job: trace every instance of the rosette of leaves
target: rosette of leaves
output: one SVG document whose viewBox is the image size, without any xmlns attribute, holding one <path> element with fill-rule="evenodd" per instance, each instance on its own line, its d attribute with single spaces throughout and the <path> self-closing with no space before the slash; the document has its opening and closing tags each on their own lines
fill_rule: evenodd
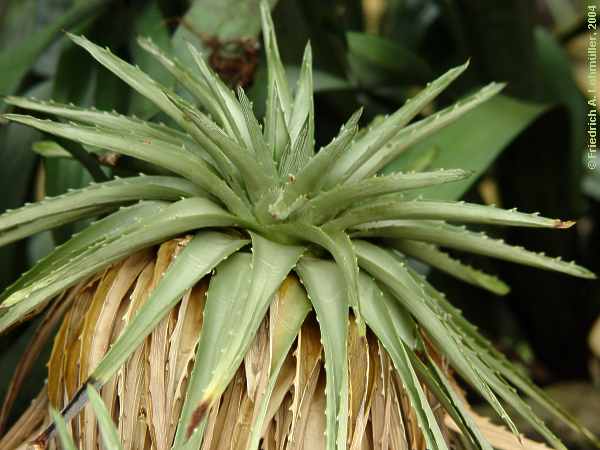
<svg viewBox="0 0 600 450">
<path fill-rule="evenodd" d="M 194 103 L 157 83 L 146 74 L 84 38 L 71 35 L 71 39 L 157 107 L 170 119 L 167 125 L 95 110 L 23 98 L 7 98 L 10 105 L 59 118 L 52 120 L 7 113 L 5 118 L 81 144 L 89 151 L 102 150 L 142 160 L 161 172 L 98 183 L 0 215 L 0 243 L 6 244 L 38 232 L 85 218 L 102 217 L 49 254 L 1 295 L 0 332 L 42 312 L 49 324 L 62 319 L 49 364 L 49 380 L 38 399 L 5 437 L 1 448 L 15 448 L 29 441 L 43 449 L 57 432 L 64 448 L 96 449 L 102 439 L 106 448 L 209 449 L 213 448 L 448 449 L 451 441 L 448 419 L 460 430 L 458 441 L 469 448 L 492 449 L 453 381 L 455 373 L 490 404 L 504 423 L 518 435 L 507 407 L 524 417 L 555 449 L 565 448 L 521 397 L 530 396 L 574 428 L 588 434 L 503 357 L 406 261 L 415 259 L 500 295 L 509 289 L 503 282 L 444 253 L 442 248 L 475 253 L 586 278 L 595 276 L 576 264 L 529 251 L 463 228 L 463 223 L 566 229 L 573 223 L 476 204 L 424 200 L 410 195 L 411 190 L 462 180 L 470 174 L 458 169 L 378 175 L 383 167 L 409 147 L 501 91 L 502 85 L 493 83 L 461 101 L 421 120 L 412 119 L 467 68 L 466 64 L 446 72 L 390 116 L 360 131 L 358 110 L 327 146 L 315 151 L 311 49 L 307 46 L 297 86 L 292 92 L 281 62 L 267 4 L 261 5 L 269 81 L 266 114 L 260 124 L 243 89 L 232 92 L 210 69 L 199 52 L 189 47 L 196 66 L 188 67 L 164 54 L 147 39 L 139 43 L 178 80 Z"/>
</svg>

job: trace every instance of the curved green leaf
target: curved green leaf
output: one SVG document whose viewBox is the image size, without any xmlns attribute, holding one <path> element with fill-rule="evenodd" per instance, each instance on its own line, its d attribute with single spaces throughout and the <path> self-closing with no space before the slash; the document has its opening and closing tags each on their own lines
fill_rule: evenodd
<svg viewBox="0 0 600 450">
<path fill-rule="evenodd" d="M 80 125 L 67 124 L 45 120 L 41 120 L 33 117 L 13 114 L 6 114 L 7 119 L 33 127 L 43 131 L 85 144 L 109 150 L 143 160 L 171 170 L 196 184 L 206 191 L 211 193 L 221 200 L 234 212 L 244 216 L 249 216 L 248 208 L 223 180 L 213 173 L 207 165 L 201 158 L 185 149 L 163 141 L 150 139 L 135 135 L 125 135 L 112 130 Z"/>
<path fill-rule="evenodd" d="M 456 103 L 402 129 L 388 141 L 384 147 L 368 147 L 347 172 L 344 176 L 345 181 L 356 181 L 374 175 L 382 169 L 391 161 L 413 144 L 452 123 L 469 111 L 491 98 L 503 89 L 504 84 L 498 83 L 490 83 L 475 93 Z"/>
<path fill-rule="evenodd" d="M 344 290 L 344 279 L 338 271 L 333 274 L 324 270 L 328 263 L 318 260 L 307 258 L 302 258 L 296 269 L 308 291 L 309 298 L 315 310 L 319 324 L 325 354 L 326 386 L 326 449 L 331 450 L 347 450 L 348 394 L 348 368 L 347 345 L 349 302 Z"/>
<path fill-rule="evenodd" d="M 184 197 L 197 196 L 206 196 L 202 191 L 186 180 L 174 177 L 150 176 L 142 176 L 109 181 L 104 183 L 92 184 L 87 187 L 69 192 L 65 194 L 40 201 L 15 210 L 8 211 L 0 216 L 0 246 L 15 239 L 7 240 L 7 234 L 16 232 L 20 227 L 27 226 L 32 222 L 44 219 L 61 218 L 65 215 L 65 220 L 61 220 L 58 224 L 66 223 L 85 216 L 91 208 L 92 214 L 96 209 L 108 206 L 115 206 L 139 200 L 178 200 Z M 43 224 L 27 234 L 19 233 L 24 237 L 35 232 L 50 228 Z"/>
<path fill-rule="evenodd" d="M 457 181 L 470 176 L 468 172 L 458 169 L 452 170 L 439 170 L 434 172 L 400 173 L 370 178 L 354 183 L 342 184 L 330 190 L 320 193 L 306 204 L 301 214 L 307 213 L 313 222 L 319 224 L 335 216 L 347 208 L 371 197 L 376 197 L 384 195 L 422 187 Z"/>
<path fill-rule="evenodd" d="M 323 148 L 312 158 L 308 162 L 295 177 L 290 178 L 278 196 L 273 204 L 269 205 L 269 212 L 277 219 L 284 220 L 298 208 L 302 206 L 308 199 L 308 194 L 312 192 L 318 192 L 325 176 L 329 168 L 342 152 L 347 149 L 348 145 L 355 136 L 358 130 L 358 121 L 362 113 L 362 109 L 358 109 L 341 128 L 339 133 L 328 145 Z"/>
<path fill-rule="evenodd" d="M 438 220 L 456 222 L 529 227 L 560 228 L 570 228 L 575 222 L 547 218 L 534 214 L 521 213 L 514 210 L 505 210 L 491 206 L 461 202 L 442 202 L 415 200 L 401 202 L 384 199 L 350 209 L 337 219 L 332 221 L 329 226 L 341 229 L 351 228 L 361 224 L 393 220 Z"/>
<path fill-rule="evenodd" d="M 25 109 L 58 116 L 75 122 L 86 123 L 126 134 L 132 133 L 145 138 L 154 138 L 178 146 L 184 145 L 192 151 L 205 159 L 209 164 L 215 164 L 189 135 L 164 124 L 150 122 L 112 112 L 84 108 L 63 104 L 53 101 L 43 101 L 32 98 L 16 97 L 6 97 L 6 103 Z"/>
<path fill-rule="evenodd" d="M 460 261 L 441 251 L 436 247 L 432 245 L 420 242 L 407 240 L 395 240 L 393 243 L 394 248 L 406 255 L 422 261 L 432 267 L 447 273 L 470 284 L 486 289 L 499 295 L 506 295 L 510 289 L 504 282 L 495 276 L 483 272 L 465 264 Z"/>
<path fill-rule="evenodd" d="M 468 62 L 460 66 L 453 68 L 432 82 L 416 96 L 408 100 L 404 105 L 385 120 L 372 127 L 367 129 L 365 134 L 346 152 L 336 161 L 331 172 L 326 175 L 325 188 L 331 188 L 344 181 L 344 177 L 360 158 L 370 149 L 381 149 L 427 105 L 433 100 L 468 67 Z"/>
<path fill-rule="evenodd" d="M 577 265 L 573 262 L 566 262 L 559 258 L 551 258 L 542 253 L 534 253 L 523 248 L 510 245 L 501 240 L 492 239 L 483 233 L 472 232 L 460 227 L 439 223 L 406 220 L 385 222 L 378 226 L 353 233 L 354 236 L 373 236 L 406 239 L 427 242 L 445 247 L 483 255 L 544 269 L 557 271 L 583 278 L 595 279 L 596 275 L 583 267 Z"/>
<path fill-rule="evenodd" d="M 251 433 L 248 443 L 247 450 L 253 450 L 258 448 L 270 400 L 281 369 L 293 343 L 297 338 L 305 318 L 312 308 L 305 290 L 294 277 L 294 282 L 286 280 L 280 289 L 271 307 L 271 313 L 269 322 L 270 350 L 270 368 L 268 381 L 264 393 L 260 398 L 259 403 L 255 410 L 259 411 L 252 417 Z"/>
<path fill-rule="evenodd" d="M 473 365 L 473 361 L 448 327 L 443 317 L 438 316 L 424 298 L 426 294 L 418 284 L 412 279 L 407 270 L 404 263 L 398 260 L 389 252 L 365 241 L 354 241 L 354 243 L 360 266 L 388 287 L 395 296 L 427 332 L 438 348 L 449 360 L 457 371 L 471 383 L 493 408 L 514 433 L 518 434 L 517 428 L 505 410 L 488 384 L 488 379 L 479 371 L 479 367 Z"/>
<path fill-rule="evenodd" d="M 108 352 L 91 375 L 92 379 L 105 382 L 113 375 L 129 356 L 143 341 L 168 312 L 179 302 L 183 294 L 220 263 L 246 245 L 249 241 L 218 232 L 204 231 L 197 233 L 194 237 L 174 260 L 137 314 L 124 330 L 118 340 L 113 344 Z"/>
<path fill-rule="evenodd" d="M 33 282 L 46 276 L 62 265 L 87 252 L 96 248 L 101 243 L 110 242 L 124 234 L 128 233 L 132 227 L 136 227 L 140 221 L 148 220 L 161 212 L 169 204 L 162 202 L 144 202 L 129 207 L 123 208 L 107 217 L 90 225 L 83 231 L 75 235 L 67 242 L 57 247 L 47 256 L 38 262 L 28 271 L 21 275 L 19 279 L 2 293 L 0 300 L 4 300 L 12 293 L 30 286 Z"/>
<path fill-rule="evenodd" d="M 196 363 L 192 371 L 173 447 L 181 446 L 187 441 L 192 448 L 197 448 L 201 442 L 207 413 L 220 396 L 237 370 L 270 304 L 272 297 L 304 251 L 303 247 L 279 244 L 268 240 L 252 232 L 252 255 L 238 253 L 217 267 L 217 273 L 211 280 L 207 296 L 203 325 L 196 355 Z"/>
<path fill-rule="evenodd" d="M 102 441 L 106 449 L 117 450 L 123 450 L 123 449 L 119 435 L 111 416 L 104 403 L 100 395 L 93 386 L 89 385 L 87 388 L 87 394 L 97 419 L 102 437 Z"/>
<path fill-rule="evenodd" d="M 52 419 L 56 424 L 56 427 L 58 432 L 58 436 L 61 446 L 66 450 L 77 450 L 76 446 L 71 437 L 67 428 L 67 424 L 59 412 L 52 408 L 50 410 L 50 415 Z"/>
<path fill-rule="evenodd" d="M 188 198 L 172 204 L 166 207 L 156 215 L 134 225 L 127 232 L 109 242 L 101 242 L 92 249 L 88 248 L 86 252 L 61 264 L 44 276 L 35 278 L 29 285 L 11 294 L 0 306 L 0 332 L 17 322 L 55 295 L 104 267 L 136 251 L 187 231 L 209 227 L 226 227 L 235 225 L 237 220 L 209 200 L 198 198 Z M 93 234 L 97 239 L 97 230 L 87 228 L 81 235 Z"/>
<path fill-rule="evenodd" d="M 428 166 L 429 169 L 458 167 L 472 171 L 473 176 L 457 183 L 426 188 L 410 193 L 414 197 L 421 195 L 426 199 L 443 200 L 458 200 L 490 165 L 503 149 L 529 125 L 535 121 L 547 108 L 547 106 L 520 101 L 503 95 L 497 95 L 461 117 L 453 123 L 413 146 L 384 168 L 383 173 L 409 170 L 410 166 L 415 159 L 434 148 L 436 152 Z"/>
</svg>

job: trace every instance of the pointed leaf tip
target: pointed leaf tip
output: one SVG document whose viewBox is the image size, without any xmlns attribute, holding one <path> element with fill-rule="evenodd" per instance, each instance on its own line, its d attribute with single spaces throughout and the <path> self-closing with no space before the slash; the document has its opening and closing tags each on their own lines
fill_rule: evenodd
<svg viewBox="0 0 600 450">
<path fill-rule="evenodd" d="M 564 221 L 560 219 L 556 219 L 554 226 L 554 228 L 561 229 L 566 229 L 570 228 L 577 223 L 575 221 L 570 220 Z"/>
</svg>

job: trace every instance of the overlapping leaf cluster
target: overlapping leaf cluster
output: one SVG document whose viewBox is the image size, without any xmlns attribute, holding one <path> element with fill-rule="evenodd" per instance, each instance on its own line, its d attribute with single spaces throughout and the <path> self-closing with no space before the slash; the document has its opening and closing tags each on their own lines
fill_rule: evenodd
<svg viewBox="0 0 600 450">
<path fill-rule="evenodd" d="M 349 388 L 347 351 L 350 310 L 362 333 L 366 324 L 388 352 L 407 392 L 428 449 L 448 448 L 420 383 L 433 392 L 474 448 L 491 449 L 428 350 L 430 343 L 477 392 L 486 399 L 511 430 L 518 432 L 504 405 L 510 405 L 539 431 L 555 448 L 565 448 L 532 412 L 519 393 L 528 394 L 576 429 L 574 421 L 510 365 L 442 296 L 407 264 L 406 257 L 415 258 L 466 281 L 501 294 L 508 289 L 499 279 L 467 266 L 441 251 L 441 247 L 476 253 L 586 278 L 594 275 L 579 266 L 504 243 L 454 224 L 469 223 L 567 229 L 569 222 L 474 204 L 403 198 L 403 191 L 457 181 L 470 175 L 461 169 L 379 175 L 380 170 L 406 149 L 501 91 L 502 85 L 493 83 L 455 104 L 421 120 L 412 120 L 468 66 L 456 67 L 434 81 L 391 116 L 358 134 L 359 110 L 341 128 L 337 137 L 317 152 L 314 143 L 315 122 L 310 45 L 306 47 L 298 84 L 292 93 L 281 62 L 267 5 L 262 6 L 264 44 L 269 70 L 267 109 L 262 125 L 253 114 L 252 105 L 241 88 L 235 94 L 214 74 L 193 46 L 189 50 L 197 65 L 187 68 L 144 39 L 139 42 L 193 97 L 194 103 L 164 87 L 139 70 L 80 36 L 70 38 L 161 110 L 173 125 L 159 124 L 97 110 L 13 97 L 6 101 L 17 107 L 59 117 L 56 121 L 9 113 L 3 117 L 82 144 L 87 150 L 102 149 L 143 160 L 172 175 L 144 175 L 100 183 L 9 212 L 0 217 L 0 244 L 5 244 L 72 221 L 108 214 L 55 250 L 4 292 L 0 309 L 0 332 L 41 311 L 51 299 L 76 283 L 135 252 L 185 233 L 197 233 L 168 270 L 64 413 L 69 418 L 81 408 L 88 395 L 99 414 L 101 429 L 110 429 L 94 389 L 106 383 L 192 285 L 213 271 L 194 365 L 174 442 L 174 448 L 198 448 L 205 430 L 207 414 L 234 377 L 276 293 L 290 272 L 295 272 L 304 285 L 319 323 L 324 350 L 326 374 L 326 448 L 343 450 L 347 447 Z M 257 447 L 260 437 L 260 416 L 252 427 L 249 448 Z M 70 448 L 61 417 L 55 415 L 57 428 L 66 448 Z M 104 433 L 107 447 L 116 446 L 114 430 Z M 281 366 L 276 364 L 270 376 L 275 379 Z"/>
</svg>

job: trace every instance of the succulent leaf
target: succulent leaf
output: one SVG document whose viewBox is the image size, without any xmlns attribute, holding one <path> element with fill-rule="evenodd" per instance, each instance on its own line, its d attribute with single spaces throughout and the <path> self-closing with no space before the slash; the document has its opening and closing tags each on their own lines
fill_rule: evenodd
<svg viewBox="0 0 600 450">
<path fill-rule="evenodd" d="M 425 107 L 432 101 L 451 83 L 462 73 L 467 69 L 469 62 L 450 70 L 431 83 L 416 96 L 406 101 L 405 105 L 385 120 L 368 129 L 348 150 L 336 163 L 331 173 L 327 175 L 325 187 L 330 188 L 342 182 L 344 176 L 361 156 L 367 151 L 380 148 L 385 145 Z"/>
<path fill-rule="evenodd" d="M 86 342 L 91 339 L 95 312 L 101 311 L 115 268 L 107 268 L 132 254 L 187 232 L 196 234 L 170 263 L 163 257 L 155 272 L 143 269 L 143 257 L 134 268 L 139 277 L 112 347 L 103 354 L 94 346 L 93 358 L 80 366 L 83 384 L 62 412 L 69 420 L 91 400 L 107 448 L 120 448 L 119 438 L 97 388 L 110 406 L 125 381 L 110 381 L 112 377 L 148 364 L 152 369 L 151 397 L 167 383 L 181 414 L 168 425 L 175 450 L 209 449 L 216 430 L 227 430 L 221 422 L 239 413 L 242 425 L 229 437 L 233 448 L 256 449 L 262 440 L 279 449 L 287 439 L 293 448 L 360 449 L 371 419 L 371 431 L 384 447 L 399 446 L 406 432 L 418 434 L 428 449 L 448 449 L 429 394 L 433 394 L 474 449 L 491 450 L 450 377 L 434 356 L 442 356 L 493 408 L 514 433 L 518 432 L 504 405 L 510 405 L 558 450 L 565 448 L 519 396 L 516 387 L 593 441 L 594 437 L 527 380 L 472 327 L 449 302 L 406 263 L 405 256 L 416 259 L 467 282 L 503 295 L 509 289 L 504 283 L 443 253 L 441 247 L 470 252 L 585 278 L 596 276 L 582 267 L 504 243 L 447 222 L 567 229 L 574 223 L 476 204 L 421 200 L 403 191 L 462 180 L 470 174 L 460 169 L 426 172 L 420 161 L 416 172 L 378 175 L 385 165 L 404 151 L 498 93 L 503 85 L 493 83 L 455 104 L 411 123 L 469 64 L 456 67 L 435 80 L 391 116 L 375 120 L 366 130 L 359 130 L 360 110 L 354 113 L 331 142 L 315 154 L 315 121 L 311 47 L 306 46 L 297 87 L 291 91 L 280 56 L 267 1 L 262 1 L 261 16 L 268 77 L 266 115 L 260 121 L 242 87 L 232 92 L 193 46 L 188 49 L 195 67 L 187 67 L 144 38 L 139 43 L 197 100 L 197 107 L 133 66 L 82 37 L 69 35 L 72 40 L 173 120 L 173 127 L 122 115 L 32 99 L 8 97 L 7 104 L 59 118 L 57 122 L 16 114 L 4 114 L 5 118 L 81 144 L 88 152 L 112 152 L 140 160 L 167 176 L 139 176 L 100 183 L 0 215 L 0 245 L 86 217 L 108 213 L 49 254 L 0 295 L 0 333 L 41 311 L 51 299 L 107 270 L 83 324 Z M 183 338 L 179 314 L 190 305 L 192 292 L 203 297 L 192 320 L 199 334 L 187 337 L 181 362 L 171 352 L 149 362 L 143 352 L 176 348 Z M 44 443 L 57 431 L 64 447 L 73 449 L 62 415 L 52 412 L 53 422 L 37 442 Z M 87 407 L 80 421 L 88 448 L 96 441 L 96 426 Z M 167 421 L 158 404 L 149 407 L 153 439 Z M 118 434 L 131 434 L 135 421 L 120 413 Z M 127 379 L 136 386 L 118 401 L 139 396 L 141 383 Z M 119 305 L 113 300 L 102 320 L 116 317 Z M 171 344 L 167 341 L 172 311 L 178 311 Z M 52 398 L 64 395 L 55 388 L 60 373 L 51 373 Z M 168 382 L 156 371 L 168 362 Z M 408 407 L 412 419 L 404 424 L 404 407 Z M 64 149 L 54 145 L 54 155 L 64 155 Z M 319 327 L 311 317 L 304 322 L 313 307 Z M 324 350 L 325 374 L 319 369 Z M 108 331 L 101 336 L 108 350 Z M 172 444 L 161 438 L 160 448 Z M 59 296 L 53 305 L 65 305 Z"/>
<path fill-rule="evenodd" d="M 91 404 L 97 419 L 105 448 L 113 450 L 123 450 L 118 432 L 108 411 L 100 395 L 94 387 L 90 385 L 87 389 L 87 393 Z"/>
<path fill-rule="evenodd" d="M 352 234 L 357 237 L 374 236 L 422 241 L 453 249 L 479 254 L 548 270 L 552 270 L 583 278 L 596 279 L 595 274 L 573 262 L 563 261 L 559 258 L 552 258 L 540 253 L 531 252 L 523 248 L 510 245 L 501 240 L 489 238 L 486 234 L 473 232 L 460 227 L 448 225 L 440 222 L 408 221 L 396 221 L 382 222 L 377 225 L 367 229 Z"/>
<path fill-rule="evenodd" d="M 57 429 L 60 442 L 64 450 L 77 450 L 75 444 L 68 431 L 67 426 L 65 420 L 59 412 L 53 409 L 50 410 L 50 415 L 55 424 Z"/>
<path fill-rule="evenodd" d="M 424 221 L 435 220 L 496 225 L 553 228 L 569 228 L 574 222 L 566 222 L 559 219 L 550 219 L 534 214 L 528 214 L 482 205 L 460 202 L 443 202 L 414 200 L 410 201 L 389 201 L 385 198 L 378 201 L 374 201 L 367 205 L 351 208 L 338 218 L 329 222 L 328 226 L 334 228 L 345 229 L 371 222 L 380 222 L 397 220 L 401 221 L 419 219 Z"/>
<path fill-rule="evenodd" d="M 224 181 L 215 174 L 203 160 L 183 147 L 178 147 L 163 141 L 146 139 L 135 135 L 124 135 L 111 130 L 42 120 L 31 117 L 12 114 L 6 114 L 7 119 L 33 127 L 43 131 L 88 145 L 102 148 L 133 157 L 164 167 L 188 179 L 206 191 L 214 195 L 225 203 L 231 210 L 243 215 L 248 215 L 248 208 Z"/>
<path fill-rule="evenodd" d="M 174 446 L 182 445 L 189 440 L 188 444 L 195 448 L 200 444 L 208 411 L 218 399 L 237 370 L 255 333 L 263 318 L 275 293 L 304 251 L 304 247 L 278 244 L 252 232 L 252 255 L 237 253 L 219 266 L 209 288 L 205 312 L 205 320 L 197 350 L 196 363 L 193 369 L 176 436 Z"/>
<path fill-rule="evenodd" d="M 428 117 L 403 128 L 384 145 L 380 147 L 374 146 L 369 147 L 360 156 L 342 178 L 342 181 L 357 181 L 375 174 L 407 148 L 425 137 L 451 123 L 469 111 L 498 93 L 503 89 L 504 85 L 499 83 L 491 83 L 465 99 Z"/>
<path fill-rule="evenodd" d="M 278 127 L 287 126 L 291 114 L 292 104 L 292 100 L 285 71 L 280 56 L 276 37 L 269 6 L 266 2 L 261 2 L 261 16 L 264 45 L 267 60 L 268 76 L 267 111 L 267 119 L 266 127 L 276 130 Z M 274 111 L 281 110 L 284 119 L 284 123 L 274 122 L 270 118 L 276 118 L 280 115 Z M 277 131 L 272 131 L 266 134 L 276 133 Z"/>
<path fill-rule="evenodd" d="M 481 374 L 473 364 L 473 358 L 470 358 L 454 335 L 450 333 L 444 323 L 444 318 L 437 315 L 423 299 L 426 295 L 422 288 L 412 280 L 404 264 L 387 251 L 367 242 L 355 241 L 354 243 L 360 266 L 379 281 L 387 286 L 392 292 L 423 327 L 437 346 L 444 349 L 444 354 L 459 373 L 469 381 L 488 402 L 514 433 L 519 434 L 512 420 L 488 384 L 488 380 Z"/>
<path fill-rule="evenodd" d="M 403 173 L 368 178 L 357 183 L 343 184 L 332 189 L 321 193 L 314 198 L 307 204 L 302 212 L 308 214 L 315 223 L 321 224 L 333 218 L 346 209 L 370 198 L 378 199 L 387 194 L 400 193 L 405 190 L 413 189 L 461 180 L 469 176 L 468 172 L 458 169 L 450 170 L 441 170 L 433 172 Z M 376 208 L 379 202 L 374 202 L 363 208 Z M 379 220 L 372 218 L 367 214 L 368 221 Z M 400 202 L 393 202 L 395 206 Z M 353 214 L 351 209 L 348 214 Z"/>
<path fill-rule="evenodd" d="M 198 77 L 176 59 L 170 57 L 148 38 L 140 38 L 138 42 L 142 48 L 150 54 L 166 69 L 171 73 L 174 77 L 205 109 L 209 113 L 217 120 L 219 120 L 220 125 L 224 127 L 223 113 L 217 101 L 212 95 L 203 80 Z"/>
<path fill-rule="evenodd" d="M 22 317 L 37 309 L 53 296 L 84 278 L 135 251 L 145 248 L 182 233 L 200 228 L 233 226 L 237 220 L 210 201 L 197 197 L 178 201 L 166 207 L 154 216 L 141 223 L 136 223 L 123 234 L 108 242 L 100 241 L 92 251 L 89 248 L 83 253 L 63 262 L 43 277 L 37 277 L 30 285 L 15 292 L 6 298 L 0 306 L 0 332 L 16 323 Z M 88 232 L 96 236 L 95 230 L 89 228 L 81 233 L 87 237 Z"/>
<path fill-rule="evenodd" d="M 312 307 L 305 291 L 296 278 L 289 275 L 276 294 L 270 309 L 269 322 L 270 332 L 269 371 L 267 384 L 256 408 L 252 421 L 251 433 L 248 439 L 247 450 L 257 449 L 263 432 L 264 424 L 267 417 L 269 403 L 273 395 L 280 372 L 294 341 L 298 336 L 304 320 Z"/>
<path fill-rule="evenodd" d="M 465 264 L 460 261 L 441 251 L 436 247 L 432 245 L 420 242 L 407 240 L 398 240 L 394 242 L 394 247 L 407 256 L 416 258 L 432 267 L 447 273 L 466 282 L 483 288 L 500 295 L 504 295 L 508 293 L 510 289 L 503 281 L 494 276 L 483 272 Z"/>
<path fill-rule="evenodd" d="M 139 176 L 93 184 L 81 189 L 71 191 L 58 197 L 48 198 L 36 203 L 30 204 L 16 210 L 10 211 L 0 216 L 0 246 L 5 242 L 5 233 L 14 231 L 15 228 L 26 225 L 34 221 L 59 215 L 76 213 L 80 210 L 109 206 L 117 207 L 127 203 L 142 200 L 152 200 L 175 201 L 185 197 L 200 196 L 207 196 L 204 192 L 186 180 L 176 177 L 148 176 Z M 49 228 L 41 228 L 35 231 L 42 231 Z"/>
<path fill-rule="evenodd" d="M 305 258 L 300 261 L 297 270 L 315 310 L 321 331 L 325 357 L 325 368 L 327 377 L 326 392 L 326 449 L 331 450 L 342 450 L 347 448 L 348 396 L 348 364 L 347 353 L 348 315 L 349 305 L 344 286 L 344 280 L 341 276 L 331 277 L 327 272 L 323 272 L 322 265 L 326 263 Z"/>
</svg>

